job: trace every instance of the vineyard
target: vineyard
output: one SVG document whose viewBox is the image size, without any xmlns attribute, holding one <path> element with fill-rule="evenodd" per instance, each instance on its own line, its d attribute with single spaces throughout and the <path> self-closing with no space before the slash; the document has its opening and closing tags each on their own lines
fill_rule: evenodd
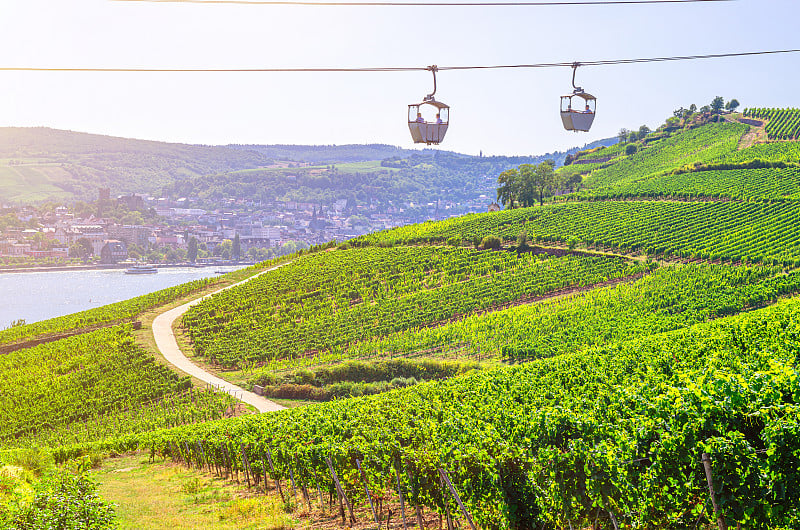
<svg viewBox="0 0 800 530">
<path fill-rule="evenodd" d="M 650 255 L 663 255 L 691 259 L 800 263 L 800 236 L 795 229 L 800 219 L 800 205 L 789 202 L 774 204 L 743 202 L 713 202 L 598 201 L 594 202 L 568 202 L 523 209 L 505 210 L 495 213 L 469 215 L 438 222 L 407 226 L 364 236 L 352 243 L 363 245 L 392 245 L 442 242 L 456 236 L 467 241 L 490 234 L 512 242 L 524 230 L 532 240 L 542 242 L 564 242 L 571 240 L 590 248 L 607 248 Z"/>
<path fill-rule="evenodd" d="M 413 506 L 449 514 L 462 513 L 439 477 L 442 468 L 479 528 L 585 528 L 598 521 L 608 528 L 613 520 L 624 527 L 691 528 L 710 509 L 701 453 L 710 453 L 719 490 L 716 500 L 728 524 L 742 523 L 745 528 L 794 528 L 798 521 L 800 474 L 797 454 L 800 432 L 795 401 L 800 304 L 793 300 L 766 309 L 673 331 L 437 383 L 429 383 L 376 396 L 111 439 L 93 447 L 119 451 L 139 447 L 218 473 L 236 472 L 263 486 L 267 479 L 284 481 L 285 495 L 292 488 L 335 495 L 337 481 L 349 503 L 367 503 L 364 490 L 402 492 L 411 516 Z M 56 451 L 59 460 L 80 453 L 88 447 L 75 446 Z"/>
<path fill-rule="evenodd" d="M 190 348 L 222 377 L 297 407 L 271 413 L 243 415 L 232 397 L 197 387 L 162 364 L 148 342 L 147 318 L 134 343 L 130 319 L 209 287 L 209 282 L 195 282 L 98 309 L 0 332 L 0 343 L 22 348 L 0 357 L 0 450 L 42 445 L 60 463 L 84 462 L 98 455 L 137 450 L 236 481 L 252 495 L 267 492 L 296 514 L 326 513 L 328 525 L 426 528 L 438 516 L 441 528 L 541 530 L 766 528 L 784 530 L 800 528 L 800 232 L 800 143 L 784 141 L 738 148 L 749 125 L 719 121 L 670 133 L 659 130 L 627 155 L 624 143 L 577 154 L 579 163 L 560 169 L 561 175 L 582 180 L 580 191 L 532 208 L 511 209 L 404 226 L 310 249 L 282 260 L 281 266 L 193 305 L 179 321 Z M 767 131 L 774 140 L 796 139 L 800 111 L 748 110 L 745 116 L 768 121 Z M 80 334 L 29 348 L 24 339 L 71 330 Z"/>
<path fill-rule="evenodd" d="M 210 392 L 190 391 L 191 380 L 179 376 L 134 344 L 129 328 L 124 326 L 104 329 L 55 342 L 0 355 L 0 421 L 0 448 L 34 443 L 53 446 L 107 437 L 119 432 L 139 432 L 191 422 L 221 418 L 234 401 L 228 395 Z"/>
<path fill-rule="evenodd" d="M 714 160 L 736 150 L 740 138 L 748 129 L 747 125 L 728 123 L 713 123 L 694 129 L 686 130 L 641 149 L 635 154 L 617 158 L 609 167 L 593 171 L 584 181 L 584 186 L 593 190 L 619 186 L 634 181 L 643 179 L 680 166 Z M 599 151 L 595 156 L 604 156 L 605 151 Z"/>
<path fill-rule="evenodd" d="M 234 366 L 245 361 L 263 361 L 307 356 L 323 352 L 340 352 L 353 342 L 419 327 L 434 325 L 522 298 L 541 296 L 560 289 L 585 286 L 642 273 L 646 266 L 625 259 L 599 256 L 567 256 L 556 258 L 530 253 L 479 251 L 462 248 L 417 247 L 413 248 L 367 248 L 314 254 L 302 257 L 272 273 L 217 295 L 186 313 L 183 320 L 197 352 L 224 366 Z"/>
<path fill-rule="evenodd" d="M 771 302 L 782 296 L 800 291 L 800 273 L 784 274 L 774 267 L 734 268 L 723 266 L 689 265 L 677 267 L 663 267 L 636 282 L 598 289 L 566 299 L 557 299 L 464 319 L 440 328 L 418 330 L 363 342 L 351 348 L 349 356 L 369 358 L 390 350 L 395 355 L 415 355 L 419 352 L 440 350 L 444 353 L 455 346 L 464 355 L 480 352 L 483 357 L 495 356 L 505 361 L 518 362 L 564 354 L 584 347 L 625 340 L 635 337 L 687 327 L 710 319 L 735 313 Z"/>
<path fill-rule="evenodd" d="M 770 139 L 777 140 L 796 140 L 800 139 L 800 109 L 764 109 L 757 108 L 753 109 L 745 109 L 744 113 L 744 117 L 768 120 L 765 131 Z"/>
<path fill-rule="evenodd" d="M 596 199 L 607 198 L 646 198 L 666 197 L 690 200 L 702 198 L 752 200 L 800 200 L 800 166 L 780 169 L 745 169 L 693 171 L 674 175 L 670 174 L 627 183 L 610 189 L 593 192 L 587 195 Z"/>
</svg>

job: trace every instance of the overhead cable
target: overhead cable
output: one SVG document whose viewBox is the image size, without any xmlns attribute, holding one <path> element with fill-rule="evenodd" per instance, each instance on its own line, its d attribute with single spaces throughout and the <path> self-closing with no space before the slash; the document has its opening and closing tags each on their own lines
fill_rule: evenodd
<svg viewBox="0 0 800 530">
<path fill-rule="evenodd" d="M 293 6 L 369 6 L 373 7 L 387 6 L 391 7 L 418 6 L 454 6 L 458 7 L 473 6 L 485 7 L 518 6 L 547 7 L 553 6 L 560 7 L 566 6 L 621 5 L 671 4 L 707 3 L 714 2 L 734 2 L 739 0 L 601 0 L 591 1 L 587 0 L 531 1 L 468 2 L 392 1 L 383 2 L 367 1 L 331 1 L 279 0 L 110 0 L 116 2 L 202 4 L 219 5 L 223 4 L 242 5 Z"/>
<path fill-rule="evenodd" d="M 36 67 L 0 66 L 0 71 L 47 72 L 150 73 L 296 73 L 309 72 L 330 73 L 353 72 L 397 72 L 430 71 L 432 67 L 364 67 L 346 68 L 312 67 L 276 68 L 165 68 L 143 67 Z M 583 61 L 577 63 L 573 61 L 567 62 L 520 64 L 496 65 L 451 66 L 435 66 L 439 71 L 460 70 L 548 68 L 558 67 L 589 66 L 600 66 L 711 59 L 798 53 L 800 49 L 779 50 L 679 56 L 626 59 Z"/>
</svg>

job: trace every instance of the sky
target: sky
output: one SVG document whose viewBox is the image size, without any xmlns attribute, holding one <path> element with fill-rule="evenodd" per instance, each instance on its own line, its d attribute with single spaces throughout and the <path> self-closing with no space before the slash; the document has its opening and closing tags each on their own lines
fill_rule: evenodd
<svg viewBox="0 0 800 530">
<path fill-rule="evenodd" d="M 114 67 L 215 68 L 451 66 L 583 61 L 738 52 L 800 48 L 797 27 L 800 11 L 799 0 L 752 0 L 691 4 L 543 7 L 369 7 L 225 5 L 119 2 L 107 0 L 0 0 L 0 67 Z M 381 73 L 65 73 L 0 71 L 0 126 L 41 126 L 126 137 L 199 144 L 325 144 L 380 143 L 414 148 L 407 126 L 407 104 L 418 102 L 433 88 L 430 72 Z M 558 112 L 560 95 L 572 92 L 570 68 L 450 71 L 439 72 L 437 98 L 451 106 L 450 126 L 441 148 L 470 154 L 501 155 L 533 155 L 565 149 L 615 135 L 621 128 L 658 127 L 677 107 L 708 104 L 716 95 L 739 100 L 743 107 L 799 107 L 800 54 L 578 68 L 577 84 L 598 97 L 596 122 L 589 134 L 563 131 Z"/>
</svg>

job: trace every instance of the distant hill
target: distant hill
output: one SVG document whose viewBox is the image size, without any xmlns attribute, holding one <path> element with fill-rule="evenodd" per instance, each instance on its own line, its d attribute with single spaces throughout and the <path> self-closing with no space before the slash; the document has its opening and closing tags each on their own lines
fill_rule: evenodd
<svg viewBox="0 0 800 530">
<path fill-rule="evenodd" d="M 134 192 L 149 193 L 180 180 L 207 174 L 269 166 L 273 161 L 261 153 L 223 147 L 189 145 L 122 138 L 46 128 L 8 128 L 0 128 L 0 201 L 23 203 L 53 199 L 70 201 L 95 199 L 99 188 L 108 187 L 115 193 Z"/>
<path fill-rule="evenodd" d="M 278 145 L 248 145 L 204 146 L 131 139 L 39 127 L 23 128 L 0 128 L 0 202 L 21 204 L 53 200 L 67 202 L 96 199 L 98 188 L 110 187 L 112 194 L 131 193 L 198 197 L 212 202 L 223 197 L 328 201 L 345 198 L 361 202 L 371 200 L 428 202 L 439 199 L 453 200 L 475 198 L 482 194 L 493 197 L 496 176 L 505 169 L 524 163 L 536 163 L 552 158 L 560 166 L 567 155 L 579 149 L 536 156 L 475 156 L 435 149 L 415 150 L 380 144 L 328 146 Z M 615 144 L 617 139 L 605 139 L 581 148 Z"/>
<path fill-rule="evenodd" d="M 226 147 L 258 152 L 276 160 L 287 160 L 308 162 L 314 164 L 324 164 L 381 160 L 398 157 L 402 158 L 435 153 L 446 153 L 457 157 L 470 158 L 476 158 L 471 155 L 457 153 L 452 151 L 428 148 L 424 149 L 406 149 L 385 144 L 314 145 L 261 145 L 251 144 L 247 145 L 231 144 Z M 558 165 L 562 165 L 566 155 L 582 150 L 603 146 L 613 145 L 617 142 L 617 138 L 607 138 L 590 143 L 581 148 L 576 147 L 564 152 L 547 153 L 543 155 L 531 155 L 538 158 L 542 156 L 556 160 Z"/>
</svg>

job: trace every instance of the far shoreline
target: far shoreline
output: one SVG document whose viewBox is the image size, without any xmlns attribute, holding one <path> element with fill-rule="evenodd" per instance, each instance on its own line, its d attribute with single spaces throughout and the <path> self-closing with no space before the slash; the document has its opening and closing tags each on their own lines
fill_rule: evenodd
<svg viewBox="0 0 800 530">
<path fill-rule="evenodd" d="M 136 263 L 124 263 L 122 264 L 102 264 L 80 265 L 62 265 L 30 267 L 0 268 L 0 274 L 9 273 L 60 272 L 103 270 L 112 270 L 127 269 Z M 255 265 L 258 262 L 244 261 L 228 263 L 195 264 L 187 262 L 185 263 L 150 264 L 157 268 L 197 268 L 220 267 L 243 267 Z"/>
</svg>

